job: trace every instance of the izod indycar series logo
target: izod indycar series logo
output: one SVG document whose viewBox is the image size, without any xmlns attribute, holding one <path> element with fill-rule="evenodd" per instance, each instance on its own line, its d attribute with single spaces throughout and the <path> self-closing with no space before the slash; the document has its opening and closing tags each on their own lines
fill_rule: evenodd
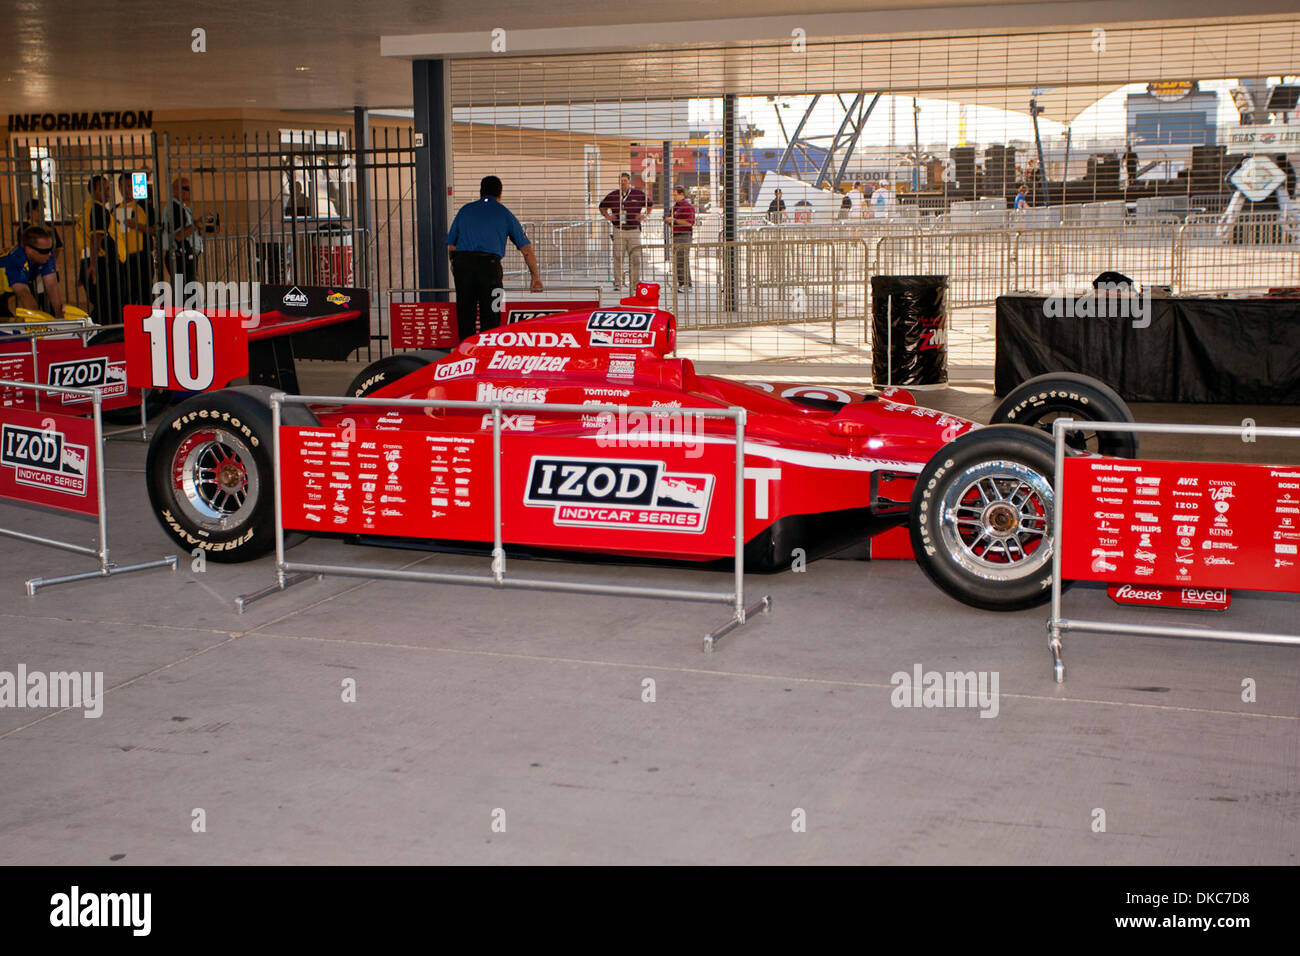
<svg viewBox="0 0 1300 956">
<path fill-rule="evenodd" d="M 6 423 L 0 429 L 0 467 L 14 469 L 14 480 L 20 484 L 84 497 L 87 493 L 89 460 L 87 446 L 66 442 L 64 433 L 53 430 L 42 430 Z"/>
<path fill-rule="evenodd" d="M 656 313 L 643 311 L 594 311 L 589 317 L 587 325 L 592 346 L 609 347 L 648 347 L 654 344 L 654 330 L 650 327 Z"/>
<path fill-rule="evenodd" d="M 125 395 L 127 390 L 125 361 L 110 362 L 107 357 L 99 356 L 50 364 L 46 384 L 59 387 L 76 388 L 99 388 L 103 399 L 115 398 Z M 89 403 L 90 397 L 77 395 L 60 395 L 63 404 Z"/>
<path fill-rule="evenodd" d="M 556 526 L 668 531 L 702 533 L 706 527 L 714 480 L 713 475 L 669 472 L 662 461 L 595 459 L 535 456 L 531 461 L 525 500 L 527 506 L 552 508 Z"/>
<path fill-rule="evenodd" d="M 507 312 L 506 323 L 508 324 L 536 319 L 554 315 L 563 314 L 564 310 L 560 309 L 511 309 Z"/>
</svg>

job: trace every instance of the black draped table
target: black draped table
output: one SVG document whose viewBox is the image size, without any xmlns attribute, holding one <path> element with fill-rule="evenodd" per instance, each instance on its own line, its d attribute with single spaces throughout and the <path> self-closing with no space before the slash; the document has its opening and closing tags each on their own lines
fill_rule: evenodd
<svg viewBox="0 0 1300 956">
<path fill-rule="evenodd" d="M 1237 404 L 1300 404 L 1300 299 L 1184 297 L 1150 298 L 1150 325 L 1136 328 L 1133 318 L 1051 317 L 1044 296 L 1018 295 L 997 298 L 995 388 L 998 395 L 1006 394 L 1027 379 L 1043 373 L 1069 371 L 1090 375 L 1108 384 L 1129 401 Z"/>
</svg>

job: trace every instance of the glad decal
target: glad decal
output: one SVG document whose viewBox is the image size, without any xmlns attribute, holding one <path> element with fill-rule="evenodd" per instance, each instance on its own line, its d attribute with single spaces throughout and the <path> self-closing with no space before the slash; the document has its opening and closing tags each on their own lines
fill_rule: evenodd
<svg viewBox="0 0 1300 956">
<path fill-rule="evenodd" d="M 525 373 L 542 372 L 559 372 L 564 371 L 571 359 L 567 356 L 563 357 L 543 355 L 513 355 L 503 352 L 497 352 L 492 356 L 487 369 L 494 370 L 520 371 Z"/>
<path fill-rule="evenodd" d="M 579 348 L 580 344 L 572 334 L 567 332 L 507 330 L 505 331 L 480 333 L 477 344 L 492 348 L 508 348 L 517 347 L 540 348 Z"/>
<path fill-rule="evenodd" d="M 446 380 L 458 378 L 473 374 L 477 364 L 477 358 L 472 357 L 453 362 L 438 365 L 435 370 L 435 380 Z"/>
</svg>

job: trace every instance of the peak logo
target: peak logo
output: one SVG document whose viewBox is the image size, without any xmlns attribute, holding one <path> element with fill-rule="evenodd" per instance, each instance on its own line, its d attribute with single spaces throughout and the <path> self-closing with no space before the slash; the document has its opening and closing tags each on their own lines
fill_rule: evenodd
<svg viewBox="0 0 1300 956">
<path fill-rule="evenodd" d="M 294 286 L 282 297 L 282 304 L 288 307 L 295 308 L 305 308 L 309 303 L 309 299 L 307 295 L 301 291 L 298 287 Z"/>
<path fill-rule="evenodd" d="M 663 461 L 565 458 L 537 456 L 531 462 L 525 501 L 527 506 L 552 508 L 556 526 L 698 533 L 705 531 L 714 481 L 712 474 L 670 473 Z"/>
</svg>

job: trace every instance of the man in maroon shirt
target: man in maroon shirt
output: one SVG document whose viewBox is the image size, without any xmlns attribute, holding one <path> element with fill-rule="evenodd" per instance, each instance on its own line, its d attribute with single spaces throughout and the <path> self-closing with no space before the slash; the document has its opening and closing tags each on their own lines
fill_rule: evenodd
<svg viewBox="0 0 1300 956">
<path fill-rule="evenodd" d="M 677 286 L 679 289 L 692 287 L 690 268 L 690 255 L 695 217 L 695 210 L 686 196 L 686 189 L 682 186 L 675 186 L 674 191 L 674 202 L 669 221 L 672 230 L 673 252 Z"/>
<path fill-rule="evenodd" d="M 623 262 L 625 255 L 628 259 L 629 289 L 634 290 L 638 282 L 641 238 L 640 227 L 642 218 L 649 210 L 652 204 L 643 191 L 632 186 L 630 173 L 621 173 L 619 190 L 611 191 L 599 205 L 599 212 L 613 225 L 613 236 L 615 290 L 620 289 L 623 277 Z"/>
</svg>

